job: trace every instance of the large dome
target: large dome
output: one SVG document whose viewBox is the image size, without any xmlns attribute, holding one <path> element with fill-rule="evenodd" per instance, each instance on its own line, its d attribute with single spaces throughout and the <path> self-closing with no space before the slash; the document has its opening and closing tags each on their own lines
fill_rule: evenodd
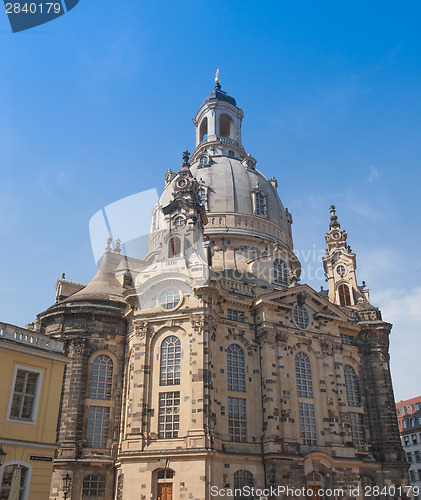
<svg viewBox="0 0 421 500">
<path fill-rule="evenodd" d="M 204 167 L 199 160 L 194 162 L 190 169 L 200 186 L 206 193 L 206 210 L 209 222 L 205 229 L 205 233 L 210 234 L 223 232 L 228 233 L 245 234 L 265 237 L 270 240 L 278 240 L 288 248 L 292 248 L 290 221 L 276 190 L 276 180 L 269 181 L 264 175 L 254 168 L 246 167 L 246 161 L 225 156 L 212 156 L 209 160 L 209 165 Z M 263 217 L 256 214 L 253 197 L 256 190 L 265 194 L 266 213 Z M 177 175 L 167 185 L 160 199 L 160 204 L 163 208 L 172 201 L 175 184 L 177 180 Z"/>
<path fill-rule="evenodd" d="M 215 88 L 204 101 L 194 119 L 196 135 L 196 148 L 191 157 L 190 171 L 199 183 L 199 195 L 205 207 L 209 222 L 204 229 L 206 235 L 235 235 L 247 237 L 258 237 L 268 242 L 275 242 L 292 252 L 291 215 L 285 210 L 277 193 L 277 182 L 273 177 L 270 181 L 256 169 L 256 160 L 247 154 L 241 142 L 241 123 L 244 116 L 243 111 L 237 107 L 235 99 L 222 90 L 218 80 Z M 166 176 L 167 183 L 159 205 L 166 208 L 172 201 L 178 176 L 169 170 Z"/>
</svg>

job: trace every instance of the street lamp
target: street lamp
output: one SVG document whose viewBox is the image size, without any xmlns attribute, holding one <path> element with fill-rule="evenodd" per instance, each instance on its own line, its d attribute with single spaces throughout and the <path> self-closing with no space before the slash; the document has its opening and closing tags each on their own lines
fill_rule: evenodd
<svg viewBox="0 0 421 500">
<path fill-rule="evenodd" d="M 72 481 L 71 477 L 68 472 L 67 472 L 65 476 L 64 475 L 62 479 L 63 483 L 63 486 L 64 500 L 67 500 L 67 495 L 69 494 L 70 490 L 71 481 Z"/>
<path fill-rule="evenodd" d="M 7 454 L 8 453 L 4 452 L 2 445 L 0 445 L 0 466 L 2 465 Z"/>
</svg>

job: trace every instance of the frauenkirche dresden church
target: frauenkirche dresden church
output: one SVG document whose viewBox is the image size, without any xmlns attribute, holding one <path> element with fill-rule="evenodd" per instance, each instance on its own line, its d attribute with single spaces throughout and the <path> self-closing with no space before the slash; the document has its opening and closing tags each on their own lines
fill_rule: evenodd
<svg viewBox="0 0 421 500">
<path fill-rule="evenodd" d="M 383 320 L 379 309 L 370 304 L 368 287 L 356 281 L 356 257 L 347 242 L 347 233 L 341 228 L 334 205 L 330 207 L 330 222 L 326 236 L 327 249 L 323 261 L 329 290 L 316 291 L 300 281 L 300 262 L 293 252 L 292 217 L 280 200 L 276 178 L 269 179 L 257 169 L 256 159 L 246 153 L 241 140 L 242 111 L 234 98 L 222 90 L 219 79 L 195 115 L 196 148 L 192 154 L 184 152 L 181 168 L 165 172 L 165 189 L 153 209 L 147 254 L 142 258 L 122 254 L 119 241 L 109 241 L 96 276 L 86 285 L 63 278 L 57 281 L 57 302 L 37 317 L 36 329 L 65 342 L 69 363 L 65 372 L 57 437 L 58 443 L 50 500 L 62 498 L 61 481 L 66 472 L 72 477 L 70 500 L 101 500 L 194 500 L 259 498 L 256 489 L 271 488 L 268 498 L 298 498 L 276 488 L 280 486 L 312 489 L 304 498 L 341 498 L 317 494 L 331 488 L 343 488 L 347 499 L 349 487 L 360 488 L 360 499 L 365 486 L 400 486 L 405 480 L 407 467 L 399 439 L 388 354 L 391 325 Z"/>
</svg>

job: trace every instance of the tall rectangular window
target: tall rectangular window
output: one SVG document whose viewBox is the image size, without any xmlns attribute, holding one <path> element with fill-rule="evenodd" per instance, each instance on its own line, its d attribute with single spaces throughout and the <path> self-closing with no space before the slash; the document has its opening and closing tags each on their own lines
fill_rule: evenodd
<svg viewBox="0 0 421 500">
<path fill-rule="evenodd" d="M 23 367 L 16 366 L 12 386 L 13 387 L 9 402 L 9 407 L 8 418 L 22 420 L 32 422 L 36 421 L 36 416 L 39 397 L 39 391 L 42 373 L 41 371 L 28 370 Z"/>
<path fill-rule="evenodd" d="M 304 444 L 311 445 L 316 444 L 317 439 L 316 424 L 315 409 L 313 404 L 299 403 L 298 405 L 299 413 L 299 417 L 301 436 L 303 440 Z"/>
<path fill-rule="evenodd" d="M 352 437 L 352 441 L 359 450 L 364 449 L 365 441 L 364 436 L 363 415 L 359 413 L 348 413 L 348 418 Z"/>
<path fill-rule="evenodd" d="M 159 394 L 159 418 L 158 433 L 159 439 L 169 439 L 178 437 L 180 412 L 180 392 L 167 392 Z"/>
<path fill-rule="evenodd" d="M 246 399 L 238 398 L 228 397 L 228 419 L 229 433 L 231 441 L 240 442 L 246 442 L 247 436 L 247 426 L 246 403 Z"/>
<path fill-rule="evenodd" d="M 109 407 L 93 406 L 88 406 L 88 413 L 86 435 L 86 446 L 93 448 L 105 448 L 107 445 L 109 431 L 110 409 Z"/>
</svg>

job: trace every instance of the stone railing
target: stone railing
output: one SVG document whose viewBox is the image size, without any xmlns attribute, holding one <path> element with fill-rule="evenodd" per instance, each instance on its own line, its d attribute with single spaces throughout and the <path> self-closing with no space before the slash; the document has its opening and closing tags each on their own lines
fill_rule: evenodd
<svg viewBox="0 0 421 500">
<path fill-rule="evenodd" d="M 60 353 L 64 353 L 64 342 L 52 338 L 46 335 L 36 332 L 35 332 L 9 324 L 3 323 L 0 322 L 0 339 L 5 339 L 25 345 L 40 348 L 51 352 Z"/>
<path fill-rule="evenodd" d="M 254 297 L 254 290 L 253 286 L 248 285 L 234 281 L 225 279 L 220 279 L 219 281 L 222 286 L 225 290 L 232 291 L 230 292 L 250 297 Z"/>
</svg>

